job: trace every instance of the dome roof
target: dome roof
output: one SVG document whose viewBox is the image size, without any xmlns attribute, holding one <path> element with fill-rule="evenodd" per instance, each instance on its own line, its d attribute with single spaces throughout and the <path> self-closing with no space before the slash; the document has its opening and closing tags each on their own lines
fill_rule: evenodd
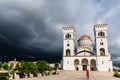
<svg viewBox="0 0 120 80">
<path fill-rule="evenodd" d="M 91 40 L 90 36 L 89 36 L 85 34 L 81 36 L 80 36 L 79 40 L 83 40 L 90 39 Z"/>
</svg>

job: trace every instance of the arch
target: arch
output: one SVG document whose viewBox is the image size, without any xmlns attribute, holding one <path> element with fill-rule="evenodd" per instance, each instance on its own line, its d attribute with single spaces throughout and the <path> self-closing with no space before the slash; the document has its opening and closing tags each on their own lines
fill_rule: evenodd
<svg viewBox="0 0 120 80">
<path fill-rule="evenodd" d="M 79 61 L 80 60 L 76 59 L 75 58 L 74 63 L 75 68 L 78 72 L 79 69 L 78 64 L 79 66 Z"/>
<path fill-rule="evenodd" d="M 103 56 L 105 55 L 105 49 L 104 48 L 100 48 L 100 55 Z"/>
<path fill-rule="evenodd" d="M 12 64 L 14 67 L 14 61 L 10 61 L 8 65 L 9 65 L 9 68 Z"/>
<path fill-rule="evenodd" d="M 9 65 L 10 69 L 14 68 L 14 66 L 15 66 L 13 62 L 12 61 Z"/>
<path fill-rule="evenodd" d="M 88 65 L 88 61 L 85 57 L 83 60 L 82 58 L 81 64 L 84 65 Z"/>
<path fill-rule="evenodd" d="M 83 67 L 83 71 L 86 70 L 87 70 L 88 61 L 85 57 L 84 59 L 82 59 L 81 63 Z"/>
<path fill-rule="evenodd" d="M 74 63 L 75 66 L 79 65 L 79 61 L 80 60 L 76 59 L 75 58 Z"/>
<path fill-rule="evenodd" d="M 96 60 L 95 59 L 91 59 L 90 63 L 90 67 L 91 71 L 95 71 L 96 69 Z"/>
<path fill-rule="evenodd" d="M 18 61 L 14 60 L 15 61 L 10 61 L 8 64 L 9 68 L 12 69 L 16 67 L 19 63 Z"/>
<path fill-rule="evenodd" d="M 66 56 L 70 56 L 70 49 L 67 49 L 66 52 Z"/>
</svg>

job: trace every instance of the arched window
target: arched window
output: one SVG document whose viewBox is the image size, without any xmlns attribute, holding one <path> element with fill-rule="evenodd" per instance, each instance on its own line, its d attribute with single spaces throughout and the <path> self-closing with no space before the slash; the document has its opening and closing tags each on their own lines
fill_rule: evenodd
<svg viewBox="0 0 120 80">
<path fill-rule="evenodd" d="M 102 38 L 102 33 L 103 33 L 101 30 L 100 35 Z"/>
<path fill-rule="evenodd" d="M 102 48 L 100 50 L 100 55 L 103 56 L 105 55 L 105 50 L 106 49 Z"/>
<path fill-rule="evenodd" d="M 98 36 L 101 37 L 105 37 L 105 33 L 101 31 L 101 32 L 98 33 Z"/>
<path fill-rule="evenodd" d="M 71 36 L 72 35 L 69 34 L 65 35 L 66 39 L 71 38 Z"/>
<path fill-rule="evenodd" d="M 75 66 L 79 65 L 79 60 L 77 59 L 75 59 L 74 64 Z"/>
<path fill-rule="evenodd" d="M 81 64 L 84 65 L 88 65 L 88 61 L 85 57 L 83 60 L 82 58 Z"/>
<path fill-rule="evenodd" d="M 67 49 L 66 52 L 66 56 L 70 56 L 70 49 Z"/>
<path fill-rule="evenodd" d="M 96 69 L 96 60 L 95 59 L 91 59 L 90 64 L 91 71 L 95 71 Z"/>
</svg>

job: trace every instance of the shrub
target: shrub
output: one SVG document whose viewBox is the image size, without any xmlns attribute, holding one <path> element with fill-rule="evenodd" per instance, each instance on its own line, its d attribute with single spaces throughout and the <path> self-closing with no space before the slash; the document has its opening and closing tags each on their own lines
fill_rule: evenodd
<svg viewBox="0 0 120 80">
<path fill-rule="evenodd" d="M 8 70 L 8 63 L 4 62 L 6 63 L 3 63 L 2 67 L 4 68 L 2 69 Z"/>
<path fill-rule="evenodd" d="M 117 71 L 116 73 L 115 71 L 114 76 L 120 78 L 120 75 Z"/>
</svg>

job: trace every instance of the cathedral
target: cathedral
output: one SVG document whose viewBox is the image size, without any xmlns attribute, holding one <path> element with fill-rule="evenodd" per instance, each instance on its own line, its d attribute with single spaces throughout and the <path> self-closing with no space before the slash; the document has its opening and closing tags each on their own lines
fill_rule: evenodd
<svg viewBox="0 0 120 80">
<path fill-rule="evenodd" d="M 108 42 L 107 29 L 108 25 L 106 24 L 98 23 L 94 25 L 94 42 L 93 41 L 89 35 L 85 34 L 81 35 L 77 41 L 77 51 L 75 51 L 75 28 L 69 24 L 65 27 L 63 27 L 63 54 L 62 59 L 63 57 L 62 64 L 63 70 L 78 70 L 83 71 L 87 69 L 91 71 L 111 71 L 113 70 L 113 66 L 110 53 L 108 47 Z M 94 43 L 95 43 L 94 47 L 93 44 Z"/>
</svg>

